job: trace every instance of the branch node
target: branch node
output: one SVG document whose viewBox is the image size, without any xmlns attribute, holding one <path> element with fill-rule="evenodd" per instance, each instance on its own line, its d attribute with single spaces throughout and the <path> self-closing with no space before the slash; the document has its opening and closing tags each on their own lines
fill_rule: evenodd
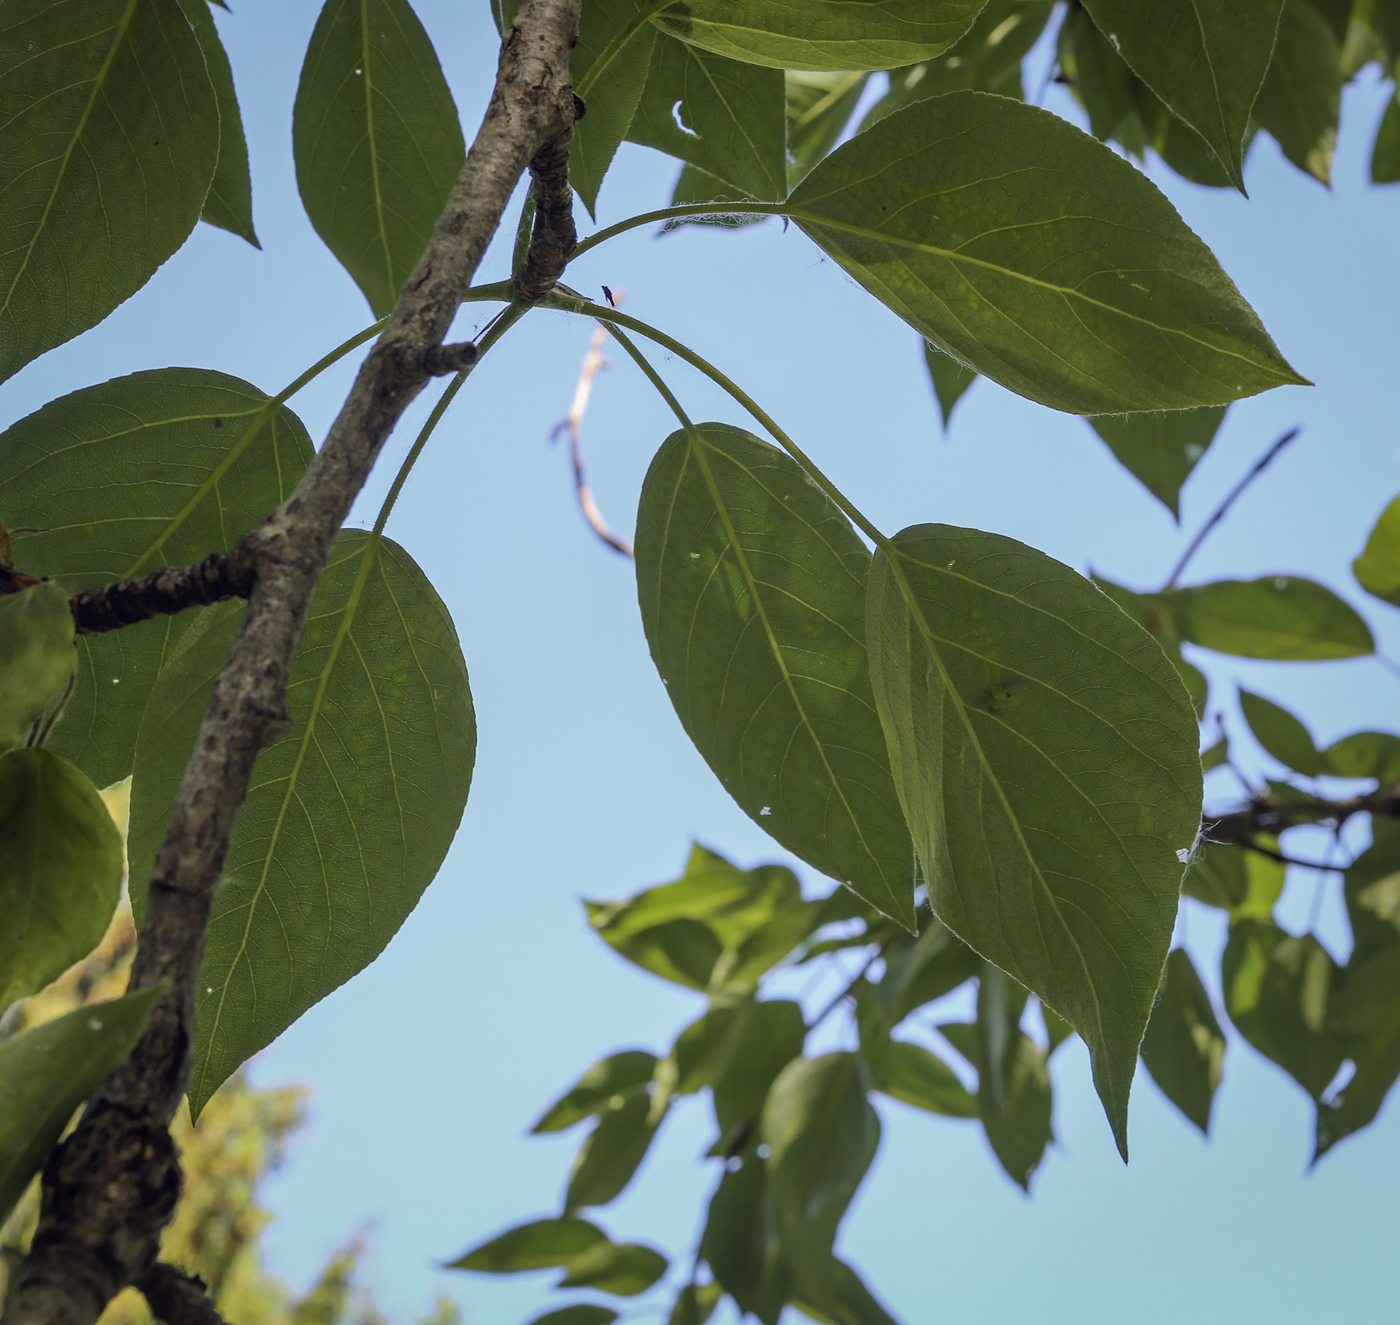
<svg viewBox="0 0 1400 1325">
<path fill-rule="evenodd" d="M 472 341 L 431 347 L 423 353 L 421 362 L 423 371 L 434 377 L 452 375 L 474 364 L 478 356 L 478 348 Z"/>
</svg>

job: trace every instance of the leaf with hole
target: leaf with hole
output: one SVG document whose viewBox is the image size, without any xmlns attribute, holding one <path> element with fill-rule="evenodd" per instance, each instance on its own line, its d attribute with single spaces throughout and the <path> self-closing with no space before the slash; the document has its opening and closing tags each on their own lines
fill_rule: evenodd
<svg viewBox="0 0 1400 1325">
<path fill-rule="evenodd" d="M 355 531 L 342 532 L 312 605 L 288 685 L 289 734 L 261 754 L 235 827 L 214 906 L 199 984 L 199 1030 L 189 1093 L 194 1114 L 237 1067 L 321 999 L 376 958 L 430 884 L 456 831 L 467 798 L 475 747 L 475 721 L 465 666 L 450 616 L 419 568 L 397 544 Z M 133 900 L 139 923 L 144 913 L 144 887 L 241 608 L 231 605 L 202 613 L 156 681 L 137 742 L 129 837 Z"/>
<path fill-rule="evenodd" d="M 1226 1044 L 1206 991 L 1187 951 L 1176 947 L 1168 956 L 1163 983 L 1142 1044 L 1142 1059 L 1153 1080 L 1172 1103 L 1203 1132 L 1208 1135 L 1213 1098 L 1221 1080 Z"/>
<path fill-rule="evenodd" d="M 55 399 L 0 433 L 0 509 L 9 523 L 36 531 L 14 534 L 15 556 L 33 574 L 53 577 L 69 593 L 199 560 L 227 548 L 291 494 L 312 453 L 310 439 L 297 416 L 246 381 L 208 369 L 170 368 L 132 374 Z M 78 637 L 78 685 L 47 745 L 85 770 L 100 787 L 129 775 L 137 734 L 151 687 L 164 660 L 195 613 Z"/>
<path fill-rule="evenodd" d="M 317 21 L 303 66 L 293 113 L 293 147 L 299 192 L 314 229 L 361 288 L 376 317 L 386 315 L 421 256 L 465 160 L 465 148 L 456 108 L 428 36 L 406 0 L 327 0 Z"/>
<path fill-rule="evenodd" d="M 1181 487 L 1211 444 L 1223 420 L 1227 406 L 1217 406 L 1155 414 L 1145 413 L 1091 417 L 1088 421 L 1119 462 L 1179 519 L 1179 495 Z"/>
<path fill-rule="evenodd" d="M 1161 593 L 1158 600 L 1170 611 L 1182 639 L 1214 651 L 1243 657 L 1290 661 L 1320 661 L 1361 656 L 1374 652 L 1375 643 L 1369 628 L 1356 611 L 1325 586 L 1301 577 L 1280 575 L 1248 581 L 1226 580 Z"/>
<path fill-rule="evenodd" d="M 640 498 L 636 545 L 638 589 L 643 624 L 654 662 L 686 732 L 739 806 L 778 842 L 910 929 L 914 928 L 912 848 L 900 811 L 870 687 L 863 630 L 863 602 L 871 558 L 845 518 L 786 455 L 736 427 L 706 424 L 671 434 L 650 465 Z"/>
<path fill-rule="evenodd" d="M 214 175 L 219 145 L 219 112 L 200 46 L 177 0 L 7 0 L 0 12 L 0 119 L 5 125 L 6 151 L 0 159 L 0 382 L 30 361 L 101 321 L 142 286 L 182 244 L 197 223 Z"/>
<path fill-rule="evenodd" d="M 74 623 L 67 592 L 52 582 L 37 584 L 0 597 L 0 752 L 22 743 L 37 718 L 73 676 L 76 663 Z"/>
<path fill-rule="evenodd" d="M 862 285 L 940 349 L 1019 394 L 1071 413 L 1097 414 L 1219 405 L 1284 384 L 1301 382 L 1216 261 L 1154 185 L 1113 151 L 1048 111 L 981 92 L 953 92 L 913 104 L 872 126 L 830 154 L 795 189 L 783 211 Z"/>
</svg>

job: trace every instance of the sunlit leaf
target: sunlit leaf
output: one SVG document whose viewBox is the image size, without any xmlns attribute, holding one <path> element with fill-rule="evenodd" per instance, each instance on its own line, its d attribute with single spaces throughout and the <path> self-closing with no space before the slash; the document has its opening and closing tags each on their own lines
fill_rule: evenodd
<svg viewBox="0 0 1400 1325">
<path fill-rule="evenodd" d="M 1283 864 L 1260 851 L 1229 843 L 1207 843 L 1193 859 L 1183 881 L 1182 892 L 1205 904 L 1229 911 L 1232 920 L 1270 917 L 1283 889 L 1286 871 Z M 1270 834 L 1258 834 L 1255 840 L 1259 846 L 1276 853 L 1278 849 L 1277 839 Z"/>
<path fill-rule="evenodd" d="M 643 1093 L 651 1080 L 657 1063 L 655 1055 L 644 1051 L 632 1050 L 613 1054 L 593 1064 L 570 1090 L 552 1105 L 530 1130 L 536 1134 L 562 1130 L 604 1110 L 614 1096 Z"/>
<path fill-rule="evenodd" d="M 926 341 L 924 347 L 926 365 L 939 406 L 944 432 L 949 428 L 954 408 L 966 392 L 977 379 L 979 373 Z"/>
<path fill-rule="evenodd" d="M 714 1079 L 712 1090 L 719 1135 L 713 1153 L 736 1153 L 756 1138 L 756 1128 L 771 1087 L 780 1072 L 801 1055 L 808 1029 L 800 1005 L 788 1000 L 767 1000 L 753 1003 L 738 1028 L 723 1068 Z"/>
<path fill-rule="evenodd" d="M 901 798 L 917 843 L 933 910 L 952 930 L 1071 1022 L 1090 1048 L 1097 1090 L 1123 1150 L 1128 1090 L 1172 930 L 1184 856 L 1200 829 L 1201 778 L 1195 717 L 1178 678 L 1157 644 L 1087 581 L 1043 554 L 1000 536 L 927 524 L 906 530 L 877 555 L 871 578 L 869 628 L 871 670 Z"/>
<path fill-rule="evenodd" d="M 785 78 L 787 109 L 789 166 L 788 184 L 790 188 L 833 148 L 847 126 L 862 96 L 870 75 L 865 71 L 827 72 L 786 71 Z"/>
<path fill-rule="evenodd" d="M 600 1243 L 574 1259 L 557 1287 L 564 1288 L 586 1287 L 623 1296 L 634 1296 L 645 1291 L 664 1275 L 668 1267 L 667 1259 L 649 1247 L 633 1243 Z"/>
<path fill-rule="evenodd" d="M 1215 437 L 1226 412 L 1225 405 L 1155 414 L 1147 413 L 1093 417 L 1087 420 L 1116 457 L 1175 517 L 1179 517 L 1179 494 L 1182 486 Z"/>
<path fill-rule="evenodd" d="M 578 1152 L 569 1179 L 565 1202 L 566 1214 L 582 1208 L 607 1204 L 617 1197 L 631 1180 L 645 1155 L 661 1120 L 655 1114 L 650 1096 L 643 1093 L 626 1096 L 615 1096 L 599 1114 L 599 1121 Z"/>
<path fill-rule="evenodd" d="M 0 597 L 0 752 L 23 742 L 32 724 L 72 676 L 75 668 L 74 625 L 67 592 L 54 583 L 41 583 Z"/>
<path fill-rule="evenodd" d="M 0 382 L 34 358 L 96 324 L 143 285 L 184 241 L 198 221 L 216 167 L 220 114 L 200 46 L 177 0 L 6 0 L 0 11 L 0 120 L 5 126 L 5 151 L 0 161 Z"/>
<path fill-rule="evenodd" d="M 1296 166 L 1327 185 L 1335 152 L 1343 81 L 1339 44 L 1327 22 L 1310 0 L 1285 0 L 1273 58 L 1254 107 L 1255 120 L 1276 139 L 1285 156 Z"/>
<path fill-rule="evenodd" d="M 1270 755 L 1288 768 L 1307 777 L 1318 776 L 1329 770 L 1325 757 L 1318 751 L 1310 734 L 1304 724 L 1290 712 L 1263 697 L 1241 689 L 1240 694 L 1241 709 L 1253 735 Z"/>
<path fill-rule="evenodd" d="M 958 1118 L 977 1118 L 977 1102 L 949 1066 L 924 1047 L 905 1041 L 891 1041 L 884 1072 L 877 1084 L 881 1091 L 902 1102 L 935 1114 Z"/>
<path fill-rule="evenodd" d="M 595 1247 L 609 1243 L 606 1235 L 590 1222 L 573 1217 L 532 1221 L 506 1231 L 448 1263 L 446 1267 L 486 1273 L 503 1274 L 566 1266 Z"/>
<path fill-rule="evenodd" d="M 1142 1059 L 1156 1084 L 1178 1109 L 1204 1133 L 1208 1133 L 1212 1103 L 1222 1075 L 1226 1043 L 1204 987 L 1186 950 L 1177 947 L 1169 954 L 1162 986 L 1142 1043 Z"/>
<path fill-rule="evenodd" d="M 939 348 L 1016 392 L 1063 411 L 1093 414 L 1217 405 L 1302 379 L 1290 368 L 1217 262 L 1161 193 L 1133 166 L 1059 117 L 1035 107 L 978 92 L 954 92 L 915 103 L 869 128 L 822 161 L 795 189 L 785 212 L 854 278 Z"/>
<path fill-rule="evenodd" d="M 422 254 L 462 166 L 466 152 L 455 106 L 431 42 L 406 0 L 327 0 L 316 23 L 302 71 L 293 114 L 293 147 L 300 195 L 314 229 L 361 288 L 376 317 L 388 312 Z"/>
<path fill-rule="evenodd" d="M 1162 593 L 1160 600 L 1171 612 L 1182 638 L 1205 648 L 1237 656 L 1279 660 L 1314 661 L 1361 656 L 1374 651 L 1374 640 L 1367 625 L 1357 612 L 1326 587 L 1301 577 L 1278 575 L 1249 581 L 1225 580 Z"/>
<path fill-rule="evenodd" d="M 1353 563 L 1353 572 L 1362 587 L 1375 596 L 1395 606 L 1400 606 L 1400 496 L 1396 496 L 1382 512 L 1370 534 L 1363 552 Z"/>
</svg>

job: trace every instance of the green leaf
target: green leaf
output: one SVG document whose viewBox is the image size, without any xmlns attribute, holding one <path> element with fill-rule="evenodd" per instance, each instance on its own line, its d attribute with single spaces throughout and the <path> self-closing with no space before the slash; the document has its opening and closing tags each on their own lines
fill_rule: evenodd
<svg viewBox="0 0 1400 1325">
<path fill-rule="evenodd" d="M 165 988 L 163 983 L 113 1001 L 81 1007 L 71 1013 L 0 1042 L 0 1223 L 5 1220 L 70 1120 L 73 1113 L 132 1049 L 145 1027 L 151 1008 Z"/>
<path fill-rule="evenodd" d="M 1283 864 L 1258 851 L 1227 843 L 1209 843 L 1194 857 L 1183 881 L 1182 892 L 1202 903 L 1229 911 L 1232 921 L 1250 918 L 1269 919 L 1283 890 L 1286 870 Z M 1278 850 L 1277 838 L 1267 834 L 1259 834 L 1255 841 L 1273 852 Z"/>
<path fill-rule="evenodd" d="M 1400 606 L 1400 496 L 1396 496 L 1380 515 L 1368 538 L 1362 554 L 1352 562 L 1352 568 L 1357 581 L 1367 592 L 1395 606 Z"/>
<path fill-rule="evenodd" d="M 934 912 L 974 949 L 1015 977 L 1071 1023 L 1089 1046 L 1095 1082 L 1122 1151 L 1125 1147 L 1127 1097 L 1141 1040 L 1169 945 L 1184 857 L 1200 829 L 1201 779 L 1195 718 L 1179 680 L 1158 645 L 1087 581 L 1043 554 L 996 535 L 927 524 L 905 530 L 877 554 L 871 580 L 868 618 L 871 671 L 903 805 L 916 841 Z"/>
<path fill-rule="evenodd" d="M 513 1228 L 448 1262 L 445 1267 L 494 1274 L 508 1274 L 547 1268 L 564 1267 L 596 1247 L 610 1244 L 607 1236 L 592 1223 L 578 1218 L 565 1217 L 535 1221 Z"/>
<path fill-rule="evenodd" d="M 805 0 L 796 7 L 787 0 L 685 0 L 654 16 L 652 21 L 668 34 L 712 52 L 749 63 L 782 69 L 846 71 L 884 69 L 905 65 L 937 55 L 958 40 L 970 26 L 986 0 Z"/>
<path fill-rule="evenodd" d="M 1222 735 L 1220 739 L 1206 749 L 1202 751 L 1201 758 L 1203 773 L 1208 773 L 1228 764 L 1229 758 L 1229 742 L 1227 737 Z"/>
<path fill-rule="evenodd" d="M 1092 581 L 1125 613 L 1155 639 L 1180 676 L 1198 717 L 1203 717 L 1209 696 L 1208 682 L 1202 673 L 1182 656 L 1181 635 L 1176 620 L 1166 599 L 1159 594 L 1143 594 L 1134 592 L 1096 575 Z"/>
<path fill-rule="evenodd" d="M 1067 14 L 1057 36 L 1057 52 L 1060 71 L 1088 116 L 1091 133 L 1102 141 L 1116 139 L 1132 141 L 1134 126 L 1140 134 L 1142 129 L 1137 117 L 1135 86 L 1138 81 L 1111 43 L 1104 37 L 1086 11 L 1076 4 Z"/>
<path fill-rule="evenodd" d="M 455 105 L 430 40 L 406 0 L 327 0 L 316 23 L 303 67 L 293 113 L 293 147 L 300 195 L 314 229 L 361 288 L 376 317 L 387 314 L 422 254 L 466 157 Z"/>
<path fill-rule="evenodd" d="M 6 0 L 0 11 L 0 120 L 5 126 L 6 150 L 0 163 L 0 216 L 4 217 L 0 264 L 0 382 L 32 360 L 99 322 L 143 285 L 185 240 L 197 222 L 215 170 L 220 126 L 215 94 L 195 35 L 176 0 Z"/>
<path fill-rule="evenodd" d="M 761 1135 L 770 1152 L 767 1161 L 776 1231 L 782 1258 L 803 1298 L 818 1303 L 829 1301 L 835 1284 L 831 1252 L 838 1226 L 878 1147 L 881 1124 L 866 1095 L 868 1084 L 857 1055 L 840 1052 L 791 1061 L 774 1082 L 763 1109 Z"/>
<path fill-rule="evenodd" d="M 773 1083 L 782 1071 L 802 1054 L 808 1029 L 800 1005 L 787 999 L 753 1002 L 736 1032 L 724 1065 L 714 1080 L 712 1090 L 716 1119 L 720 1135 L 710 1153 L 731 1155 L 748 1148 Z"/>
<path fill-rule="evenodd" d="M 709 987 L 712 973 L 724 950 L 719 938 L 706 923 L 689 919 L 676 919 L 633 933 L 613 934 L 600 922 L 595 903 L 584 903 L 589 909 L 591 921 L 608 943 L 623 957 L 660 978 L 702 991 Z"/>
<path fill-rule="evenodd" d="M 580 1303 L 548 1312 L 534 1319 L 530 1325 L 609 1325 L 618 1318 L 619 1313 L 611 1309 L 596 1304 Z"/>
<path fill-rule="evenodd" d="M 667 1259 L 649 1247 L 631 1243 L 600 1243 L 571 1262 L 567 1274 L 557 1283 L 559 1288 L 587 1287 L 624 1296 L 634 1296 L 647 1290 L 664 1275 L 668 1267 Z"/>
<path fill-rule="evenodd" d="M 1272 61 L 1253 108 L 1256 121 L 1277 140 L 1285 156 L 1300 169 L 1327 185 L 1335 152 L 1343 81 L 1339 44 L 1326 20 L 1308 0 L 1285 0 Z"/>
<path fill-rule="evenodd" d="M 1374 139 L 1370 164 L 1370 180 L 1376 185 L 1400 182 L 1400 95 L 1393 95 L 1388 101 Z"/>
<path fill-rule="evenodd" d="M 31 526 L 39 532 L 14 534 L 16 554 L 31 573 L 54 577 L 69 593 L 172 566 L 190 565 L 227 548 L 290 495 L 313 451 L 307 432 L 294 412 L 238 378 L 204 369 L 170 368 L 125 376 L 54 400 L 0 434 L 0 510 L 13 526 Z M 78 638 L 78 685 L 47 745 L 85 770 L 102 787 L 130 774 L 136 738 L 151 687 L 166 656 L 197 614 L 189 613 Z"/>
<path fill-rule="evenodd" d="M 577 1154 L 570 1175 L 565 1201 L 566 1214 L 581 1208 L 608 1204 L 619 1195 L 631 1180 L 645 1155 L 661 1119 L 656 1114 L 651 1097 L 644 1093 L 628 1096 L 614 1096 L 600 1113 L 598 1123 Z"/>
<path fill-rule="evenodd" d="M 205 0 L 181 0 L 182 8 L 196 35 L 215 94 L 218 110 L 219 132 L 217 165 L 200 216 L 201 220 L 239 236 L 257 248 L 261 247 L 255 232 L 252 211 L 252 190 L 246 140 L 229 61 Z"/>
<path fill-rule="evenodd" d="M 716 1281 L 701 1285 L 690 1283 L 680 1290 L 666 1325 L 705 1325 L 717 1306 L 722 1295 L 722 1290 Z"/>
<path fill-rule="evenodd" d="M 1242 689 L 1239 693 L 1242 712 L 1255 738 L 1268 754 L 1288 768 L 1307 777 L 1315 777 L 1329 771 L 1326 758 L 1318 751 L 1310 734 L 1302 722 L 1291 713 L 1269 700 Z"/>
<path fill-rule="evenodd" d="M 653 1076 L 657 1062 L 656 1056 L 646 1051 L 632 1050 L 613 1054 L 593 1064 L 570 1090 L 552 1105 L 530 1130 L 534 1134 L 563 1130 L 608 1108 L 612 1099 L 617 1096 L 644 1093 Z"/>
<path fill-rule="evenodd" d="M 1400 737 L 1390 733 L 1366 731 L 1351 734 L 1338 740 L 1321 753 L 1326 763 L 1326 771 L 1335 776 L 1347 778 L 1373 778 L 1385 785 L 1400 781 Z"/>
<path fill-rule="evenodd" d="M 896 1026 L 913 1011 L 944 996 L 980 972 L 982 960 L 941 922 L 932 921 L 916 939 L 885 951 L 885 972 L 875 989 L 886 1009 L 886 1019 L 891 1027 Z"/>
<path fill-rule="evenodd" d="M 725 205 L 745 202 L 746 196 L 740 190 L 691 165 L 684 165 L 672 193 L 671 206 L 680 206 L 695 203 L 716 203 L 716 210 L 714 214 L 684 216 L 668 220 L 659 233 L 664 234 L 688 225 L 701 225 L 729 229 L 742 228 L 761 223 L 770 218 L 752 213 L 723 211 Z"/>
<path fill-rule="evenodd" d="M 832 1295 L 820 1308 L 801 1301 L 793 1303 L 805 1314 L 824 1325 L 899 1325 L 873 1296 L 852 1268 L 838 1259 L 832 1258 Z"/>
<path fill-rule="evenodd" d="M 124 864 L 121 835 L 91 781 L 76 768 L 42 748 L 26 748 L 0 754 L 0 1009 L 43 988 L 100 943 L 119 901 Z"/>
<path fill-rule="evenodd" d="M 789 163 L 787 175 L 790 189 L 823 157 L 833 148 L 846 128 L 859 103 L 869 78 L 866 72 L 819 72 L 785 71 Z"/>
<path fill-rule="evenodd" d="M 454 836 L 466 800 L 475 748 L 475 722 L 461 649 L 447 611 L 419 568 L 398 545 L 354 530 L 342 532 L 312 605 L 289 680 L 290 733 L 261 754 L 236 824 L 215 903 L 200 979 L 199 1032 L 189 1096 L 194 1114 L 228 1075 L 318 1001 L 377 957 L 433 878 Z M 128 847 L 138 923 L 144 908 L 144 886 L 240 608 L 234 605 L 204 611 L 156 680 L 137 743 Z"/>
<path fill-rule="evenodd" d="M 652 25 L 643 23 L 595 76 L 591 76 L 598 58 L 637 16 L 637 0 L 588 0 L 580 12 L 578 38 L 570 59 L 570 75 L 575 88 L 585 86 L 587 114 L 575 123 L 570 153 L 570 180 L 592 216 L 604 177 L 622 140 L 627 136 L 648 78 L 657 32 Z"/>
<path fill-rule="evenodd" d="M 983 93 L 955 92 L 918 102 L 872 126 L 825 158 L 796 188 L 784 212 L 858 281 L 940 349 L 1022 395 L 1068 412 L 1095 414 L 1217 405 L 1302 379 L 1290 368 L 1217 262 L 1156 188 L 1117 154 L 1047 111 Z"/>
<path fill-rule="evenodd" d="M 1160 600 L 1170 610 L 1182 638 L 1213 651 L 1244 657 L 1293 661 L 1317 661 L 1360 656 L 1374 652 L 1374 640 L 1368 626 L 1355 610 L 1325 587 L 1303 577 L 1279 575 L 1249 581 L 1227 580 L 1161 593 Z"/>
<path fill-rule="evenodd" d="M 636 551 L 641 616 L 654 662 L 688 735 L 737 803 L 781 844 L 910 929 L 914 929 L 912 850 L 897 800 L 870 687 L 861 619 L 870 556 L 845 518 L 788 457 L 745 432 L 722 424 L 706 424 L 668 437 L 648 470 L 639 505 Z"/>
<path fill-rule="evenodd" d="M 1154 1081 L 1171 1102 L 1204 1133 L 1208 1135 L 1213 1098 L 1221 1080 L 1226 1043 L 1203 984 L 1186 950 L 1177 947 L 1169 954 L 1162 986 L 1142 1043 L 1142 1059 Z"/>
<path fill-rule="evenodd" d="M 877 1084 L 879 1090 L 904 1103 L 943 1116 L 959 1118 L 974 1118 L 978 1116 L 977 1101 L 962 1084 L 949 1066 L 922 1046 L 908 1042 L 895 1040 L 890 1043 L 884 1074 Z"/>
<path fill-rule="evenodd" d="M 1215 437 L 1226 412 L 1225 406 L 1162 413 L 1091 417 L 1088 421 L 1116 458 L 1128 470 L 1179 519 L 1179 494 L 1182 486 Z"/>
<path fill-rule="evenodd" d="M 1373 843 L 1349 865 L 1344 878 L 1344 894 L 1354 942 L 1350 963 L 1359 963 L 1389 949 L 1400 940 L 1400 822 L 1372 816 Z"/>
<path fill-rule="evenodd" d="M 787 195 L 787 117 L 784 75 L 780 69 L 767 69 L 725 58 L 665 36 L 658 36 L 645 86 L 626 137 L 632 141 L 678 157 L 756 199 L 779 201 Z"/>
<path fill-rule="evenodd" d="M 1234 183 L 1243 191 L 1242 147 L 1251 112 L 1272 57 L 1284 0 L 1251 0 L 1235 5 L 1202 5 L 1193 0 L 1164 0 L 1147 6 L 1131 0 L 1084 0 L 1084 6 L 1130 67 L 1173 112 L 1199 133 L 1229 172 Z"/>
<path fill-rule="evenodd" d="M 42 583 L 0 597 L 0 752 L 22 743 L 35 719 L 39 716 L 73 674 L 75 668 L 74 625 L 67 592 L 54 583 Z"/>
<path fill-rule="evenodd" d="M 978 378 L 977 372 L 926 341 L 924 345 L 925 358 L 928 371 L 939 406 L 944 432 L 948 430 L 954 408 L 964 394 Z"/>
<path fill-rule="evenodd" d="M 738 1166 L 726 1168 L 708 1208 L 700 1250 L 719 1284 L 733 1299 L 741 1312 L 754 1315 L 765 1325 L 776 1325 L 791 1287 L 791 1274 L 781 1259 L 774 1227 L 776 1218 L 770 1197 L 771 1165 L 756 1155 L 749 1155 L 737 1161 Z"/>
<path fill-rule="evenodd" d="M 1254 1048 L 1286 1071 L 1317 1101 L 1328 1088 L 1346 1056 L 1345 1042 L 1329 1031 L 1329 1007 L 1340 969 L 1312 934 L 1294 938 L 1266 919 L 1249 919 L 1233 924 L 1221 965 L 1226 1008 L 1237 1029 Z"/>
</svg>

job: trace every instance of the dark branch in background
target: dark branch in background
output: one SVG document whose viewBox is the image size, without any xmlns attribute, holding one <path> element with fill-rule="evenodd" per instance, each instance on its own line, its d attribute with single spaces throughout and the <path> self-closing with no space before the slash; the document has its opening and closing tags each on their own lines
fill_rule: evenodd
<svg viewBox="0 0 1400 1325">
<path fill-rule="evenodd" d="M 138 1046 L 90 1102 L 77 1128 L 51 1155 L 44 1172 L 42 1213 L 12 1301 L 6 1325 L 91 1325 L 118 1290 L 146 1276 L 156 1260 L 160 1233 L 177 1202 L 181 1175 L 168 1127 L 186 1090 L 194 1039 L 197 980 L 213 899 L 229 840 L 259 750 L 287 730 L 286 680 L 309 604 L 342 523 L 392 428 L 439 364 L 441 344 L 519 179 L 546 147 L 566 136 L 578 111 L 568 77 L 569 54 L 576 37 L 580 0 L 526 0 L 503 41 L 496 85 L 480 129 L 426 249 L 326 438 L 289 501 L 241 539 L 228 558 L 251 577 L 247 614 L 215 689 L 155 864 L 129 988 L 169 983 Z M 537 231 L 524 267 L 541 274 L 558 260 L 560 223 L 557 216 Z M 553 168 L 566 168 L 556 155 L 541 158 Z"/>
<path fill-rule="evenodd" d="M 1400 782 L 1361 795 L 1333 800 L 1317 797 L 1295 797 L 1282 802 L 1269 791 L 1255 795 L 1243 808 L 1223 814 L 1203 816 L 1202 833 L 1207 841 L 1237 845 L 1285 864 L 1332 872 L 1336 867 L 1319 863 L 1293 859 L 1255 841 L 1260 834 L 1277 835 L 1288 829 L 1308 824 L 1331 823 L 1339 830 L 1353 816 L 1365 813 L 1390 818 L 1400 818 Z"/>
<path fill-rule="evenodd" d="M 209 605 L 236 597 L 247 598 L 253 585 L 253 568 L 246 562 L 239 564 L 227 554 L 216 552 L 192 568 L 167 568 L 147 576 L 73 594 L 69 602 L 78 634 L 96 634 L 128 626 L 158 615 L 173 615 L 195 606 Z"/>
<path fill-rule="evenodd" d="M 206 1286 L 202 1280 L 166 1263 L 157 1262 L 140 1276 L 135 1285 L 143 1294 L 152 1313 L 164 1325 L 227 1325 L 208 1297 Z"/>
</svg>

